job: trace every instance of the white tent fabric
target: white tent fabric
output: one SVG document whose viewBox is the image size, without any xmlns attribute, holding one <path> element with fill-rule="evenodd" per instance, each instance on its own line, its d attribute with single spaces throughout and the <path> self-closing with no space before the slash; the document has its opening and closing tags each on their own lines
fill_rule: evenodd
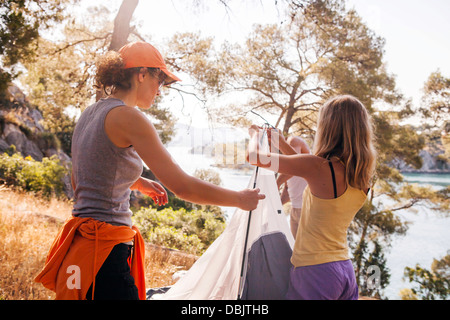
<svg viewBox="0 0 450 320">
<path fill-rule="evenodd" d="M 244 276 L 241 281 L 241 273 L 245 239 L 247 234 L 249 212 L 237 209 L 225 230 L 182 278 L 158 299 L 195 300 L 234 300 L 239 298 L 244 299 L 283 299 L 288 285 L 290 262 L 294 240 L 289 227 L 286 216 L 283 211 L 274 173 L 259 167 L 250 180 L 249 188 L 253 187 L 256 174 L 256 186 L 267 197 L 259 202 L 258 206 L 251 214 L 244 265 Z"/>
</svg>

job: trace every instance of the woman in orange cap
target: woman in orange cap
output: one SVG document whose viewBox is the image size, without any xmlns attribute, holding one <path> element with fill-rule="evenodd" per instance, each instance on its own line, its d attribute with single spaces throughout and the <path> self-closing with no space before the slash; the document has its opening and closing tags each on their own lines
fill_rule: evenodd
<svg viewBox="0 0 450 320">
<path fill-rule="evenodd" d="M 143 252 L 142 239 L 136 229 L 132 229 L 131 212 L 129 208 L 129 198 L 131 190 L 135 189 L 151 197 L 159 206 L 168 203 L 165 189 L 157 182 L 141 177 L 143 167 L 142 160 L 162 183 L 177 196 L 192 203 L 237 207 L 246 210 L 253 210 L 264 196 L 260 194 L 258 189 L 237 191 L 228 190 L 188 175 L 177 165 L 160 140 L 157 132 L 147 117 L 134 107 L 147 109 L 151 107 L 162 86 L 181 80 L 168 70 L 161 55 L 150 43 L 134 42 L 124 46 L 117 52 L 109 52 L 98 61 L 96 79 L 97 85 L 103 89 L 107 96 L 87 108 L 78 121 L 73 135 L 72 150 L 74 200 L 73 217 L 65 226 L 55 241 L 43 270 L 36 280 L 56 292 L 56 299 L 145 299 L 145 282 L 142 278 L 143 270 Z M 137 264 L 141 275 L 131 277 L 129 260 L 134 239 L 134 247 L 131 269 Z M 136 249 L 136 243 L 141 244 L 140 249 Z"/>
</svg>

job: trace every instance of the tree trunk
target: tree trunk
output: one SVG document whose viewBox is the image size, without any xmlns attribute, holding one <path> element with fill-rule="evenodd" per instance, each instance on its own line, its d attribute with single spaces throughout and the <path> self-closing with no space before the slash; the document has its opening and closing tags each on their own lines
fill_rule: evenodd
<svg viewBox="0 0 450 320">
<path fill-rule="evenodd" d="M 116 51 L 119 50 L 122 46 L 126 44 L 130 31 L 130 23 L 134 12 L 140 0 L 123 0 L 122 4 L 114 21 L 114 28 L 110 45 L 108 50 L 112 50 Z"/>
<path fill-rule="evenodd" d="M 361 238 L 354 252 L 356 252 L 360 254 L 355 258 L 356 262 L 355 275 L 356 277 L 357 285 L 360 286 L 360 276 L 364 251 L 363 249 L 363 245 L 364 245 L 367 232 L 369 225 L 369 221 L 366 221 L 364 225 L 362 233 Z"/>
<path fill-rule="evenodd" d="M 119 10 L 114 21 L 114 28 L 110 45 L 108 50 L 118 51 L 122 46 L 126 44 L 130 31 L 130 24 L 134 10 L 135 10 L 140 0 L 123 0 Z M 96 101 L 97 101 L 104 97 L 104 91 L 99 88 L 96 92 Z"/>
<path fill-rule="evenodd" d="M 294 115 L 295 111 L 296 110 L 292 107 L 288 107 L 286 114 L 285 123 L 284 122 L 283 132 L 286 136 L 288 134 L 289 130 L 292 125 L 292 119 Z"/>
</svg>

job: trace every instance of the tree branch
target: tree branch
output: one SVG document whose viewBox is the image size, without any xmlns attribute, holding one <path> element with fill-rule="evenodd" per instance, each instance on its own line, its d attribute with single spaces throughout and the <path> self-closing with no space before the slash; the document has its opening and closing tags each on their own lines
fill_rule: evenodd
<svg viewBox="0 0 450 320">
<path fill-rule="evenodd" d="M 234 87 L 234 90 L 239 91 L 244 91 L 246 90 L 255 91 L 270 99 L 274 105 L 278 107 L 283 110 L 284 109 L 283 105 L 276 101 L 272 95 L 266 92 L 259 88 L 251 86 L 246 86 L 242 87 Z"/>
<path fill-rule="evenodd" d="M 53 55 L 54 55 L 69 48 L 77 45 L 82 43 L 95 41 L 98 40 L 104 40 L 108 38 L 112 33 L 110 32 L 102 36 L 93 36 L 93 38 L 89 39 L 84 39 L 78 40 L 74 42 L 67 43 L 66 45 L 51 53 L 48 54 Z"/>
<path fill-rule="evenodd" d="M 196 93 L 186 91 L 176 87 L 172 87 L 171 85 L 170 89 L 172 89 L 178 91 L 178 92 L 183 99 L 183 103 L 184 103 L 184 98 L 182 96 L 182 94 L 185 94 L 194 96 L 196 99 L 204 104 L 206 104 L 207 100 L 205 99 L 200 98 Z"/>
</svg>

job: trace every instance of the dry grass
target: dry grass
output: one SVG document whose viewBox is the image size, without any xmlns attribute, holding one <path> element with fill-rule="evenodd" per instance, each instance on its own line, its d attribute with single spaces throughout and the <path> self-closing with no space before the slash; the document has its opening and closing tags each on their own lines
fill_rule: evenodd
<svg viewBox="0 0 450 320">
<path fill-rule="evenodd" d="M 0 300 L 45 300 L 54 298 L 54 293 L 33 280 L 43 267 L 47 253 L 64 220 L 70 216 L 72 205 L 66 201 L 55 200 L 45 201 L 31 194 L 16 192 L 1 186 L 0 188 Z M 148 245 L 146 252 L 146 271 L 147 287 L 154 287 L 167 286 L 173 284 L 172 276 L 176 271 L 190 268 L 195 261 L 195 256 L 182 254 Z"/>
<path fill-rule="evenodd" d="M 147 288 L 165 287 L 173 284 L 172 276 L 176 271 L 187 270 L 194 264 L 198 257 L 190 254 L 186 254 L 152 245 L 147 245 L 146 252 L 146 274 Z"/>
</svg>

